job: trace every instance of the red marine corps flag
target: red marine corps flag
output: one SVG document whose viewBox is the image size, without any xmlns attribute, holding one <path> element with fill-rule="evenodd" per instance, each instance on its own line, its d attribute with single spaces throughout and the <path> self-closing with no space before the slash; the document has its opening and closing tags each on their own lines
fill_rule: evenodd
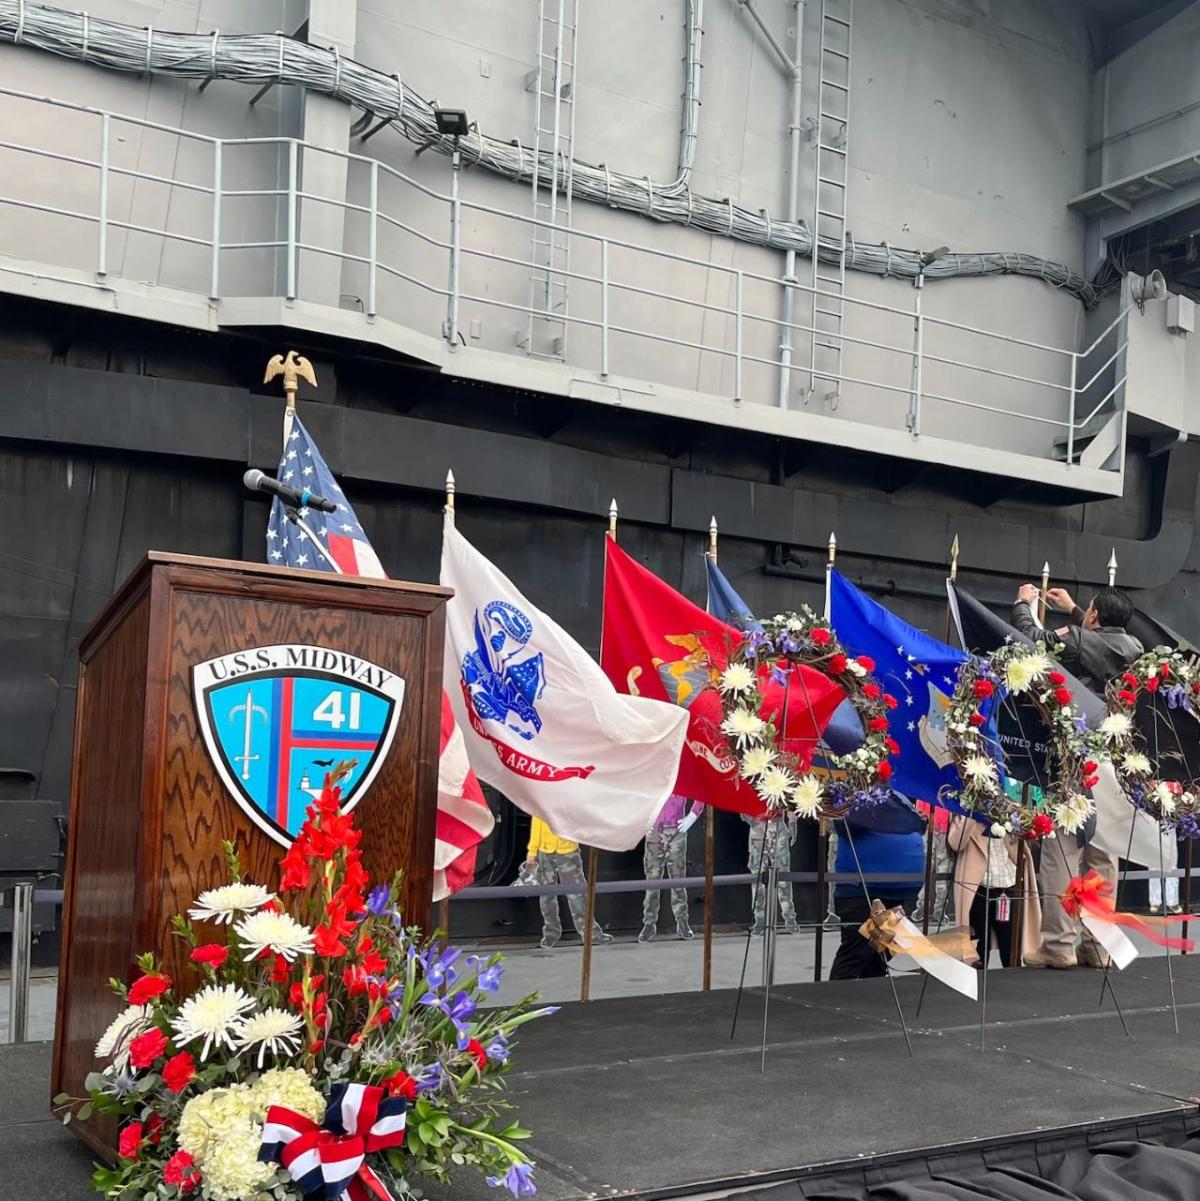
<svg viewBox="0 0 1200 1201">
<path fill-rule="evenodd" d="M 615 687 L 634 696 L 651 697 L 681 706 L 688 711 L 688 728 L 675 791 L 718 808 L 760 816 L 765 808 L 754 789 L 739 779 L 735 761 L 720 730 L 721 706 L 717 692 L 709 686 L 708 653 L 719 657 L 745 635 L 702 610 L 635 561 L 610 538 L 606 540 L 606 562 L 601 665 Z M 793 687 L 788 703 L 786 739 L 797 753 L 811 752 L 819 735 L 846 694 L 831 679 L 811 669 L 797 668 L 803 675 L 803 693 Z M 775 683 L 764 682 L 762 716 L 769 720 L 779 714 L 784 690 Z"/>
</svg>

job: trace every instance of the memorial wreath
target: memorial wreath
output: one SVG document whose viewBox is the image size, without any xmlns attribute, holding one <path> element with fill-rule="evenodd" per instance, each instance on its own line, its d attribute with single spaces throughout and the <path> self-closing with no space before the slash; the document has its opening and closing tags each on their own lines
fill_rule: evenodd
<svg viewBox="0 0 1200 1201">
<path fill-rule="evenodd" d="M 459 1168 L 479 1171 L 493 1187 L 505 1186 L 517 1197 L 536 1193 L 530 1161 L 516 1144 L 530 1135 L 509 1116 L 502 1082 L 518 1027 L 553 1010 L 532 1008 L 535 996 L 507 1008 L 480 1008 L 501 987 L 501 957 L 476 958 L 408 926 L 395 906 L 393 884 L 372 884 L 361 864 L 360 836 L 351 814 L 341 814 L 338 782 L 349 764 L 332 772 L 294 843 L 282 858 L 278 893 L 243 878 L 233 846 L 227 845 L 230 883 L 203 892 L 185 917 L 172 922 L 200 976 L 198 986 L 181 989 L 149 955 L 139 958 L 140 975 L 129 985 L 112 982 L 124 1005 L 100 1040 L 95 1054 L 108 1065 L 87 1077 L 88 1098 L 55 1097 L 64 1120 L 105 1114 L 120 1122 L 116 1166 L 96 1168 L 91 1187 L 111 1198 L 199 1198 L 213 1201 L 386 1200 L 412 1195 L 421 1176 L 446 1181 Z"/>
<path fill-rule="evenodd" d="M 947 748 L 961 781 L 952 798 L 965 812 L 991 820 L 993 834 L 1015 833 L 1030 840 L 1051 836 L 1057 828 L 1069 833 L 1078 832 L 1095 809 L 1087 791 L 1097 783 L 1097 764 L 1090 754 L 1086 725 L 1075 708 L 1067 680 L 1040 643 L 1035 647 L 1011 641 L 990 655 L 969 657 L 961 664 L 947 719 Z M 998 744 L 988 732 L 990 707 L 999 704 L 1007 695 L 1029 704 L 1040 716 L 1048 737 L 1047 775 L 1039 801 L 1021 799 L 1006 792 Z"/>
<path fill-rule="evenodd" d="M 828 624 L 807 608 L 765 620 L 733 648 L 723 669 L 710 661 L 710 677 L 722 700 L 722 730 L 741 777 L 749 783 L 770 812 L 787 811 L 804 818 L 843 817 L 853 810 L 885 801 L 892 772 L 889 756 L 900 752 L 890 735 L 888 713 L 898 704 L 873 678 L 874 662 L 866 656 L 851 657 Z M 849 754 L 826 754 L 831 771 L 819 773 L 809 768 L 807 758 L 787 749 L 776 722 L 762 716 L 764 678 L 785 687 L 793 668 L 811 669 L 828 677 L 844 690 L 863 724 L 863 745 Z M 808 705 L 801 689 L 793 703 Z M 780 711 L 779 720 L 786 727 L 786 713 Z"/>
<path fill-rule="evenodd" d="M 1158 778 L 1161 760 L 1171 755 L 1185 761 L 1180 751 L 1158 747 L 1152 760 L 1145 737 L 1138 730 L 1135 719 L 1139 698 L 1151 693 L 1166 699 L 1168 710 L 1200 720 L 1200 680 L 1191 659 L 1178 651 L 1161 646 L 1143 655 L 1109 683 L 1106 692 L 1108 711 L 1098 731 L 1122 788 L 1134 806 L 1149 813 L 1166 829 L 1173 829 L 1188 837 L 1200 836 L 1200 781 L 1169 781 Z"/>
</svg>

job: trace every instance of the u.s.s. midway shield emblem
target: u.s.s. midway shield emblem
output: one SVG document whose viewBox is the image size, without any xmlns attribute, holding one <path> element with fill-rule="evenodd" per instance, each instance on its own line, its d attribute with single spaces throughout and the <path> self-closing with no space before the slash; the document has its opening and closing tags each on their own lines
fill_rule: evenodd
<svg viewBox="0 0 1200 1201">
<path fill-rule="evenodd" d="M 318 646 L 285 644 L 240 650 L 197 664 L 193 670 L 193 689 L 201 735 L 221 780 L 245 813 L 268 835 L 287 847 L 304 822 L 306 808 L 320 793 L 325 775 L 335 764 L 353 761 L 354 767 L 341 781 L 344 812 L 359 802 L 385 760 L 398 723 L 406 684 L 401 677 L 358 656 Z"/>
</svg>

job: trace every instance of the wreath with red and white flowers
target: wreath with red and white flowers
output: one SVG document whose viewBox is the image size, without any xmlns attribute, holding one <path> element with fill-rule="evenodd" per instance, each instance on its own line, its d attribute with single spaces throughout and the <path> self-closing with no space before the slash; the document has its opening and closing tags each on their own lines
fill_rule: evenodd
<svg viewBox="0 0 1200 1201">
<path fill-rule="evenodd" d="M 1179 755 L 1175 750 L 1159 751 L 1156 761 L 1151 759 L 1144 736 L 1139 732 L 1133 719 L 1140 695 L 1147 693 L 1165 696 L 1170 709 L 1200 718 L 1200 679 L 1193 661 L 1179 651 L 1163 646 L 1146 653 L 1110 682 L 1105 692 L 1109 711 L 1097 731 L 1104 753 L 1110 757 L 1120 785 L 1134 806 L 1152 815 L 1160 825 L 1188 837 L 1200 837 L 1200 781 L 1173 782 L 1157 778 L 1162 757 Z"/>
<path fill-rule="evenodd" d="M 991 819 L 993 835 L 1014 833 L 1031 841 L 1053 835 L 1057 828 L 1072 834 L 1080 829 L 1095 809 L 1086 792 L 1098 782 L 1097 764 L 1089 752 L 1086 727 L 1074 705 L 1065 675 L 1058 669 L 1042 644 L 1032 647 L 1012 641 L 990 655 L 969 657 L 960 667 L 948 717 L 948 748 L 962 785 L 950 795 L 965 812 Z M 1048 773 L 1041 800 L 1031 802 L 1014 797 L 1005 792 L 997 742 L 986 733 L 990 706 L 1001 703 L 1006 695 L 1031 705 L 1039 714 L 1048 733 Z"/>
<path fill-rule="evenodd" d="M 888 714 L 898 703 L 873 679 L 874 662 L 867 656 L 852 657 L 828 624 L 806 607 L 799 612 L 781 613 L 748 632 L 722 667 L 709 660 L 710 681 L 722 700 L 721 728 L 742 779 L 752 786 L 770 813 L 788 812 L 804 818 L 841 818 L 852 811 L 887 800 L 892 767 L 888 756 L 899 754 L 899 747 L 890 736 Z M 819 672 L 842 687 L 863 724 L 864 744 L 847 755 L 825 754 L 830 771 L 813 770 L 799 755 L 784 749 L 778 724 L 761 716 L 764 677 L 782 684 L 797 666 Z M 802 694 L 795 702 L 805 704 Z"/>
</svg>

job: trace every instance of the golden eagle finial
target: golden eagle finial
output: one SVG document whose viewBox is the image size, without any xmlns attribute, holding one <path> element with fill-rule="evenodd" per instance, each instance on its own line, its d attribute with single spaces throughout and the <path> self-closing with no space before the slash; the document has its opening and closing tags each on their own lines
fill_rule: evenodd
<svg viewBox="0 0 1200 1201">
<path fill-rule="evenodd" d="M 263 382 L 268 383 L 281 374 L 288 408 L 294 408 L 299 379 L 303 378 L 315 388 L 318 387 L 314 368 L 308 359 L 290 349 L 285 356 L 277 354 L 268 361 Z"/>
</svg>

